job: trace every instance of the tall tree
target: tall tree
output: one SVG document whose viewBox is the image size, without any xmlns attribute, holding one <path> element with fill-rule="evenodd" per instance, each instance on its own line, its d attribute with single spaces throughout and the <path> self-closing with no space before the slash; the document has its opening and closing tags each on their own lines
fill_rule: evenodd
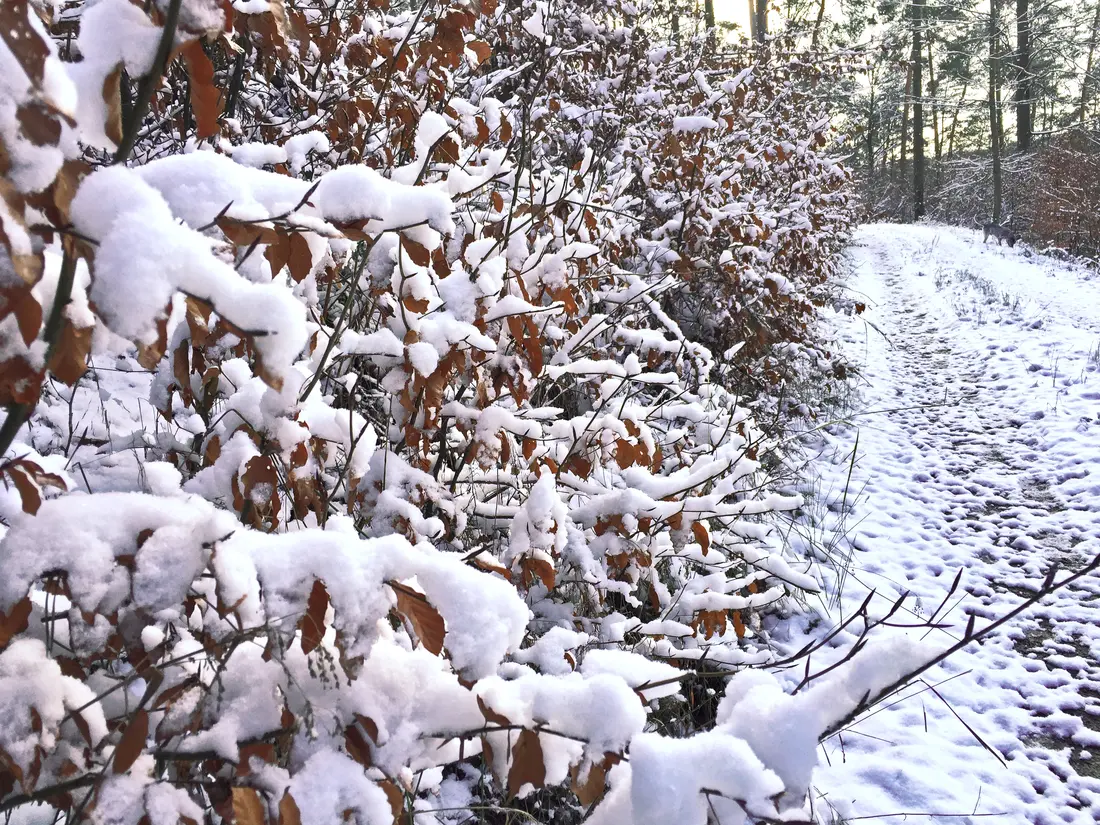
<svg viewBox="0 0 1100 825">
<path fill-rule="evenodd" d="M 912 49 L 910 62 L 912 70 L 913 118 L 913 214 L 916 221 L 925 215 L 924 195 L 925 181 L 924 133 L 922 73 L 923 59 L 921 40 L 921 32 L 923 24 L 923 10 L 924 0 L 912 0 L 911 6 L 912 28 Z"/>
<path fill-rule="evenodd" d="M 990 12 L 988 30 L 989 54 L 989 76 L 988 99 L 990 126 L 990 140 L 993 175 L 993 189 L 992 222 L 1000 223 L 1002 206 L 1001 133 L 1001 125 L 999 108 L 999 76 L 998 33 L 999 5 L 998 0 L 990 0 Z"/>
<path fill-rule="evenodd" d="M 767 0 L 749 0 L 750 23 L 751 35 L 753 40 L 758 43 L 763 43 L 767 34 L 767 20 L 768 4 Z"/>
<path fill-rule="evenodd" d="M 1029 0 L 1016 0 L 1016 22 L 1017 36 L 1016 59 L 1016 86 L 1015 93 L 1017 140 L 1017 151 L 1025 152 L 1030 149 L 1032 134 L 1031 80 L 1031 21 L 1029 7 Z"/>
<path fill-rule="evenodd" d="M 1079 112 L 1079 123 L 1083 124 L 1087 118 L 1089 92 L 1091 91 L 1094 60 L 1100 28 L 1100 2 L 1096 2 L 1088 44 L 1087 58 L 1085 70 L 1081 85 Z"/>
</svg>

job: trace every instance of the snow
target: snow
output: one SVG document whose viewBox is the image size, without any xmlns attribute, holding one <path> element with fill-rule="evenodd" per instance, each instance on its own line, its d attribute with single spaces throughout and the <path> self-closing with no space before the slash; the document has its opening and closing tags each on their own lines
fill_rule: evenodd
<svg viewBox="0 0 1100 825">
<path fill-rule="evenodd" d="M 247 143 L 232 147 L 231 156 L 235 162 L 248 167 L 260 168 L 266 165 L 273 165 L 287 162 L 288 158 L 287 149 L 281 146 L 261 143 Z"/>
<path fill-rule="evenodd" d="M 342 754 L 330 751 L 319 751 L 310 757 L 290 782 L 289 791 L 301 812 L 308 812 L 309 821 L 318 825 L 343 825 L 350 816 L 361 825 L 391 825 L 394 818 L 385 792 L 375 783 L 366 778 L 360 765 Z"/>
<path fill-rule="evenodd" d="M 625 650 L 607 649 L 596 648 L 586 653 L 579 669 L 586 676 L 604 673 L 617 675 L 647 701 L 662 697 L 676 695 L 680 690 L 680 678 L 684 677 L 683 671 L 662 662 L 652 660 L 640 654 Z"/>
<path fill-rule="evenodd" d="M 85 179 L 71 205 L 73 222 L 79 231 L 98 241 L 91 296 L 100 314 L 116 333 L 151 344 L 156 338 L 155 322 L 164 315 L 164 308 L 178 290 L 207 301 L 239 329 L 255 333 L 254 344 L 274 376 L 284 376 L 306 342 L 303 306 L 288 291 L 276 284 L 255 284 L 240 276 L 234 268 L 214 255 L 212 242 L 195 230 L 177 223 L 162 195 L 135 172 L 122 166 L 102 168 Z M 230 169 L 240 169 L 224 158 Z"/>
<path fill-rule="evenodd" d="M 426 223 L 438 232 L 447 235 L 454 234 L 454 224 L 451 217 L 453 203 L 440 189 L 428 186 L 416 187 L 393 182 L 383 177 L 371 167 L 350 165 L 341 167 L 323 176 L 311 200 L 327 219 L 343 223 L 368 220 L 366 231 L 374 232 Z"/>
<path fill-rule="evenodd" d="M 703 116 L 691 116 L 687 117 L 678 117 L 673 120 L 673 131 L 676 133 L 693 133 L 718 128 L 718 123 L 714 119 Z"/>
<path fill-rule="evenodd" d="M 73 752 L 78 754 L 85 744 L 75 726 L 70 724 L 62 728 L 61 724 L 70 711 L 80 708 L 90 734 L 91 744 L 98 744 L 108 732 L 102 709 L 95 703 L 95 694 L 84 684 L 76 679 L 63 675 L 57 663 L 47 656 L 45 645 L 36 639 L 17 639 L 0 653 L 0 707 L 5 723 L 0 729 L 0 750 L 25 776 L 30 772 L 38 748 L 51 752 L 60 736 L 64 735 L 75 745 Z M 32 722 L 31 708 L 37 713 L 39 724 Z"/>
<path fill-rule="evenodd" d="M 630 797 L 635 825 L 666 825 L 672 821 L 686 825 L 707 825 L 710 810 L 715 810 L 723 823 L 743 823 L 748 821 L 736 800 L 744 801 L 751 812 L 759 814 L 768 810 L 767 798 L 783 792 L 783 784 L 775 774 L 765 768 L 745 741 L 719 730 L 711 730 L 683 739 L 670 738 L 654 733 L 641 734 L 632 740 L 629 753 L 632 776 Z"/>
<path fill-rule="evenodd" d="M 1006 613 L 1040 583 L 1053 562 L 1072 570 L 1100 549 L 1096 482 L 1099 366 L 1094 355 L 1100 335 L 1100 285 L 1094 273 L 1036 255 L 1025 246 L 982 245 L 980 231 L 966 228 L 880 225 L 861 229 L 851 254 L 853 295 L 868 305 L 864 316 L 833 321 L 866 383 L 850 426 L 826 428 L 818 448 L 823 455 L 819 497 L 833 503 L 824 530 L 847 532 L 839 553 L 851 556 L 851 571 L 828 585 L 830 597 L 840 591 L 842 612 L 849 611 L 874 587 L 882 607 L 909 590 L 908 618 L 929 617 L 961 569 L 962 586 L 944 613 L 953 634 L 932 633 L 927 642 L 943 647 L 976 614 L 979 626 Z M 1001 823 L 1093 823 L 1100 819 L 1100 792 L 1095 751 L 1100 639 L 1091 602 L 1100 592 L 1095 575 L 1049 598 L 982 643 L 972 645 L 848 730 L 827 740 L 814 781 L 819 807 L 843 817 L 876 817 L 905 810 L 966 814 Z M 839 507 L 846 489 L 849 512 Z M 989 754 L 976 736 L 998 752 Z"/>
<path fill-rule="evenodd" d="M 43 502 L 37 516 L 16 515 L 0 547 L 0 556 L 5 574 L 0 581 L 0 610 L 7 611 L 27 592 L 34 580 L 48 570 L 67 569 L 73 602 L 88 611 L 112 612 L 133 590 L 137 602 L 153 610 L 181 601 L 193 577 L 200 572 L 209 552 L 201 546 L 231 532 L 235 520 L 229 512 L 217 510 L 198 498 L 164 498 L 135 493 L 101 493 L 93 496 L 77 493 Z M 132 586 L 127 570 L 115 562 L 117 556 L 136 552 L 137 536 L 145 530 L 153 530 L 139 552 Z"/>
<path fill-rule="evenodd" d="M 77 91 L 76 119 L 81 123 L 81 138 L 88 144 L 103 148 L 114 148 L 114 143 L 105 133 L 107 111 L 103 94 L 104 82 L 121 62 L 131 77 L 140 77 L 147 73 L 152 65 L 162 30 L 151 23 L 141 9 L 123 0 L 102 0 L 87 9 L 80 17 L 80 32 L 76 41 L 76 48 L 83 58 L 80 62 L 66 67 Z"/>
</svg>

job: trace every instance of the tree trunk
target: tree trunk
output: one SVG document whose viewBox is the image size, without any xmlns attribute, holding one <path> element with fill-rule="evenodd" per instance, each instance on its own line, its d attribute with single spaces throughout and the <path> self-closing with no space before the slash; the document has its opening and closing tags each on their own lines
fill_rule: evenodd
<svg viewBox="0 0 1100 825">
<path fill-rule="evenodd" d="M 867 164 L 869 177 L 874 177 L 875 115 L 875 103 L 874 86 L 872 82 L 868 107 L 868 112 L 866 134 L 866 142 Z"/>
<path fill-rule="evenodd" d="M 706 37 L 707 44 L 711 51 L 716 50 L 716 34 L 715 29 L 716 25 L 715 18 L 714 0 L 704 0 L 704 15 L 707 32 Z"/>
<path fill-rule="evenodd" d="M 948 159 L 952 158 L 954 150 L 956 129 L 960 111 L 965 100 L 968 89 L 968 80 L 964 82 L 959 100 L 954 109 L 948 143 Z"/>
<path fill-rule="evenodd" d="M 903 101 L 903 114 L 901 126 L 901 137 L 899 170 L 902 178 L 907 177 L 907 155 L 910 124 L 910 106 L 912 87 L 913 68 L 911 60 L 907 67 L 905 87 Z"/>
<path fill-rule="evenodd" d="M 1080 111 L 1079 123 L 1083 124 L 1087 120 L 1088 100 L 1091 77 L 1093 71 L 1094 59 L 1100 27 L 1100 0 L 1097 1 L 1090 34 L 1085 72 L 1081 86 Z"/>
<path fill-rule="evenodd" d="M 1029 10 L 1029 0 L 1016 0 L 1016 21 L 1017 33 L 1016 66 L 1017 73 L 1015 95 L 1017 127 L 1017 150 L 1023 152 L 1030 151 L 1032 134 L 1031 85 L 1031 22 Z"/>
<path fill-rule="evenodd" d="M 941 106 L 937 98 L 938 86 L 935 79 L 931 31 L 927 31 L 925 36 L 928 60 L 928 78 L 929 96 L 932 101 L 931 118 L 931 123 L 933 131 L 935 157 L 939 161 L 942 155 L 942 116 Z"/>
<path fill-rule="evenodd" d="M 913 0 L 911 5 L 913 21 L 912 48 L 911 64 L 913 68 L 913 206 L 914 220 L 918 220 L 925 215 L 924 192 L 925 183 L 924 130 L 923 107 L 922 95 L 923 91 L 923 58 L 921 40 L 921 28 L 923 24 L 923 0 Z"/>
<path fill-rule="evenodd" d="M 995 223 L 999 223 L 1001 218 L 1002 200 L 1001 146 L 999 99 L 999 61 L 997 45 L 998 0 L 990 0 L 990 14 L 988 31 L 989 47 L 989 77 L 988 100 L 990 127 L 990 139 L 993 173 L 993 199 L 991 220 Z"/>
<path fill-rule="evenodd" d="M 754 18 L 754 38 L 758 43 L 763 43 L 768 32 L 767 24 L 768 0 L 750 0 L 750 8 Z"/>
<path fill-rule="evenodd" d="M 820 0 L 812 36 L 811 49 L 816 51 L 819 41 L 820 31 L 823 23 L 826 5 L 826 0 Z"/>
</svg>

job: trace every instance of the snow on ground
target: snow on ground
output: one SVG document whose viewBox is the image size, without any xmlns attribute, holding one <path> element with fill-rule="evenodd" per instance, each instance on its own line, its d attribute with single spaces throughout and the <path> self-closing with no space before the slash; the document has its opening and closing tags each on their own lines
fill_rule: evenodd
<svg viewBox="0 0 1100 825">
<path fill-rule="evenodd" d="M 817 501 L 836 540 L 834 551 L 851 554 L 851 570 L 832 584 L 843 589 L 838 613 L 855 608 L 871 587 L 890 600 L 910 590 L 909 609 L 925 618 L 937 608 L 960 568 L 964 574 L 950 614 L 956 638 L 971 612 L 986 620 L 1003 615 L 1040 584 L 1051 564 L 1078 568 L 1100 550 L 1100 276 L 1018 249 L 981 244 L 981 232 L 953 227 L 876 225 L 860 229 L 851 252 L 851 291 L 868 306 L 863 316 L 835 320 L 849 358 L 862 365 L 862 389 L 850 425 L 827 428 Z M 935 692 L 919 683 L 824 744 L 817 781 L 817 808 L 840 820 L 889 822 L 928 823 L 1097 823 L 1100 817 L 1100 577 L 1094 576 L 1056 595 L 923 677 Z M 857 454 L 847 485 L 853 448 Z"/>
</svg>

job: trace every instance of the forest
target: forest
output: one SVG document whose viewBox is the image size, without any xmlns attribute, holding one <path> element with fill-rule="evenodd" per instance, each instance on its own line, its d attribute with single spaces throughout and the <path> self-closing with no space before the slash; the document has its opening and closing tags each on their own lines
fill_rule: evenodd
<svg viewBox="0 0 1100 825">
<path fill-rule="evenodd" d="M 1021 289 L 974 274 L 1059 278 L 1087 306 L 1100 247 L 1100 2 L 912 3 L 750 0 L 739 9 L 661 0 L 0 0 L 0 820 L 15 825 L 335 825 L 837 823 L 883 817 L 991 817 L 1011 791 L 1014 822 L 1087 822 L 1100 813 L 1091 712 L 1100 713 L 1100 640 L 1088 641 L 1097 534 L 1067 492 L 1088 469 L 1023 481 L 1018 500 L 1049 520 L 989 539 L 1005 567 L 986 580 L 945 541 L 884 574 L 904 553 L 891 544 L 864 558 L 855 520 L 905 511 L 875 492 L 874 451 L 937 436 L 940 421 L 896 417 L 943 406 L 986 378 L 923 372 L 950 345 L 960 369 L 976 364 L 979 337 L 936 338 L 974 316 L 976 289 L 1003 334 L 1055 335 L 1020 381 L 1048 379 L 1057 394 L 1049 417 L 1005 409 L 1013 427 L 981 437 L 1054 442 L 1054 424 L 1068 421 L 1060 467 L 1088 454 L 1097 326 L 1067 338 Z M 937 774 L 923 756 L 872 753 L 852 744 L 906 701 L 929 724 L 966 727 L 950 752 L 983 777 L 987 755 L 1009 771 L 976 781 L 978 804 L 905 791 L 910 780 L 875 778 L 874 763 L 917 764 L 934 786 Z M 1015 747 L 1032 747 L 1038 728 L 991 741 L 973 707 L 936 691 L 945 679 L 1021 668 L 1014 698 L 1056 690 L 1041 750 L 1015 774 Z M 934 308 L 935 292 L 907 301 L 874 292 L 900 270 L 914 289 L 961 290 L 933 331 L 895 324 L 885 306 Z M 1006 643 L 1035 636 L 1034 615 L 1074 631 L 1039 658 Z M 872 337 L 896 365 L 923 364 L 894 388 L 867 349 Z M 1058 532 L 1073 538 L 1064 548 L 1016 560 Z M 925 539 L 919 514 L 899 525 L 899 543 Z M 983 511 L 997 531 L 1008 505 Z M 998 228 L 988 246 L 975 223 Z"/>
</svg>

